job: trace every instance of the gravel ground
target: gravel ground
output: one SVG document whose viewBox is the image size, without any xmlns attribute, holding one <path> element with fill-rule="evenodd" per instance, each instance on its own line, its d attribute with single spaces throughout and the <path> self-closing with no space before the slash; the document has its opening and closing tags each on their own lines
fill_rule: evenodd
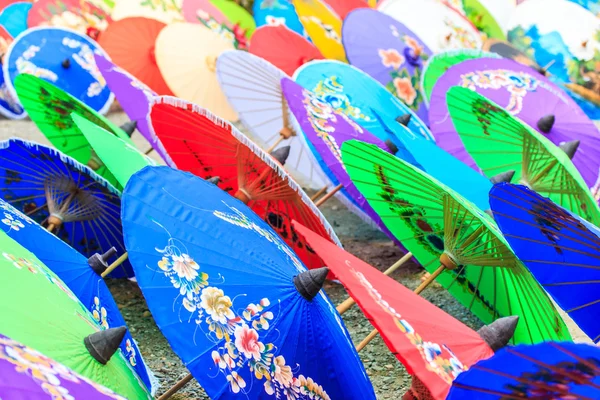
<svg viewBox="0 0 600 400">
<path fill-rule="evenodd" d="M 187 372 L 158 329 L 136 284 L 125 280 L 110 280 L 108 284 L 134 337 L 138 342 L 142 353 L 147 363 L 161 383 L 158 395 L 188 374 Z M 345 209 L 335 198 L 325 204 L 323 212 L 335 229 L 346 250 L 383 271 L 401 257 L 402 253 L 382 234 L 366 224 Z M 379 399 L 395 399 L 402 395 L 410 384 L 410 378 L 403 366 L 393 357 L 379 337 L 369 344 L 361 353 L 361 357 L 374 386 Z M 436 305 L 474 329 L 478 329 L 482 325 L 474 316 L 435 282 L 423 292 L 423 296 Z M 17 121 L 0 120 L 0 140 L 14 136 L 47 144 L 49 143 L 29 120 Z M 373 328 L 356 306 L 342 316 L 356 344 L 360 342 Z M 393 273 L 393 278 L 410 288 L 415 288 L 419 283 L 423 272 L 422 268 L 414 264 L 408 264 Z M 201 388 L 194 380 L 177 394 L 172 399 L 209 399 Z M 327 283 L 325 289 L 334 304 L 342 302 L 347 296 L 342 286 L 334 283 Z M 566 315 L 568 325 L 576 341 L 589 341 Z M 134 134 L 133 140 L 139 148 L 144 151 L 149 147 L 139 134 Z M 113 113 L 109 117 L 112 121 L 120 124 L 127 120 L 123 113 Z"/>
</svg>

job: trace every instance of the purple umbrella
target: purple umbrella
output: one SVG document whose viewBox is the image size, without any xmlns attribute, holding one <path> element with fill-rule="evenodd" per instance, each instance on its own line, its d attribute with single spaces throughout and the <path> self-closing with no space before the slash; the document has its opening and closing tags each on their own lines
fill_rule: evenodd
<svg viewBox="0 0 600 400">
<path fill-rule="evenodd" d="M 0 391 L 3 400 L 45 400 L 49 399 L 102 400 L 110 399 L 125 400 L 125 398 L 116 394 L 110 390 L 80 375 L 63 365 L 22 344 L 0 334 Z"/>
<path fill-rule="evenodd" d="M 438 145 L 473 168 L 477 169 L 475 162 L 465 149 L 460 138 L 455 129 L 448 112 L 446 94 L 450 87 L 455 86 L 467 87 L 488 98 L 528 124 L 557 145 L 565 142 L 579 141 L 579 147 L 572 160 L 589 187 L 596 185 L 599 176 L 600 160 L 600 134 L 594 124 L 568 95 L 546 78 L 529 67 L 522 65 L 511 60 L 483 58 L 461 62 L 447 70 L 437 82 L 431 94 L 430 109 L 430 126 Z"/>
<path fill-rule="evenodd" d="M 95 59 L 97 67 L 106 81 L 108 86 L 117 98 L 123 110 L 130 119 L 136 123 L 136 128 L 141 134 L 151 145 L 154 150 L 168 163 L 168 158 L 157 144 L 158 140 L 152 133 L 147 121 L 147 116 L 150 109 L 150 99 L 158 95 L 154 91 L 130 74 L 100 55 L 96 54 Z"/>
<path fill-rule="evenodd" d="M 365 8 L 352 11 L 344 21 L 342 31 L 342 39 L 348 61 L 353 65 L 362 70 L 379 82 L 415 112 L 426 124 L 428 120 L 427 108 L 420 90 L 421 78 L 424 64 L 431 54 L 430 49 L 411 31 L 396 19 L 375 10 Z"/>
</svg>

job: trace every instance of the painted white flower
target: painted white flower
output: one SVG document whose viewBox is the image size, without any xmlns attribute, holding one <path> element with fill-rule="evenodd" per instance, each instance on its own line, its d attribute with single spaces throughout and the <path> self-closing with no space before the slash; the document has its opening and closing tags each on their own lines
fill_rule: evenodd
<svg viewBox="0 0 600 400">
<path fill-rule="evenodd" d="M 275 368 L 274 374 L 274 378 L 282 385 L 289 388 L 292 383 L 294 377 L 290 366 L 286 365 L 284 356 L 278 356 L 272 361 Z"/>
<path fill-rule="evenodd" d="M 179 278 L 189 281 L 193 281 L 198 275 L 199 265 L 188 255 L 184 253 L 180 256 L 172 256 L 173 262 L 173 269 L 177 274 Z"/>
<path fill-rule="evenodd" d="M 285 23 L 286 21 L 284 17 L 276 17 L 269 15 L 265 18 L 267 25 L 272 26 L 285 26 Z"/>
<path fill-rule="evenodd" d="M 24 224 L 19 220 L 15 219 L 11 214 L 7 213 L 5 213 L 5 218 L 1 220 L 1 222 L 8 226 L 13 230 L 18 231 L 22 228 L 24 228 Z"/>
<path fill-rule="evenodd" d="M 200 297 L 201 300 L 200 305 L 210 316 L 212 320 L 221 324 L 226 324 L 228 320 L 235 318 L 235 315 L 231 308 L 232 306 L 232 302 L 230 298 L 224 294 L 223 290 L 215 287 L 207 287 L 202 290 Z"/>
<path fill-rule="evenodd" d="M 248 359 L 252 358 L 257 361 L 261 358 L 261 354 L 265 348 L 264 344 L 260 342 L 258 332 L 247 325 L 238 325 L 235 330 L 234 334 L 235 338 L 235 345 L 238 351 L 244 355 Z"/>
</svg>

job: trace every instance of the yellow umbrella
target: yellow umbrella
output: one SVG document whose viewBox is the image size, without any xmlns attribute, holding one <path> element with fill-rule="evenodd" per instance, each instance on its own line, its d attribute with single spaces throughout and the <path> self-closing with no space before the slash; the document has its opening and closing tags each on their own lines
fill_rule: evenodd
<svg viewBox="0 0 600 400">
<path fill-rule="evenodd" d="M 216 58 L 225 51 L 234 49 L 234 45 L 219 34 L 200 24 L 184 23 L 173 23 L 163 28 L 156 40 L 155 55 L 159 69 L 168 86 L 176 96 L 205 108 L 222 118 L 232 121 L 237 121 L 237 116 L 229 104 L 219 85 L 216 74 Z"/>
<path fill-rule="evenodd" d="M 111 16 L 113 20 L 118 20 L 129 17 L 144 17 L 157 20 L 167 24 L 178 21 L 184 21 L 182 10 L 182 6 L 183 0 L 119 0 L 114 2 L 114 6 L 112 9 Z"/>
<path fill-rule="evenodd" d="M 314 44 L 326 58 L 347 62 L 341 37 L 342 21 L 338 15 L 323 2 L 319 0 L 293 0 L 293 4 L 303 26 Z"/>
</svg>

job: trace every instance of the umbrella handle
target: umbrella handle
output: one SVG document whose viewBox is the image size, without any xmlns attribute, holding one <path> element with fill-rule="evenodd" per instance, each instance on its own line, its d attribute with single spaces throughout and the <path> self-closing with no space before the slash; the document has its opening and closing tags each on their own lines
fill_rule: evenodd
<svg viewBox="0 0 600 400">
<path fill-rule="evenodd" d="M 188 374 L 188 375 L 179 381 L 156 400 L 165 400 L 171 397 L 189 382 L 193 379 L 193 378 L 192 374 Z"/>
<path fill-rule="evenodd" d="M 102 278 L 104 278 L 125 261 L 128 257 L 128 252 L 126 252 L 122 255 L 105 270 L 101 275 Z"/>
<path fill-rule="evenodd" d="M 343 188 L 343 184 L 339 183 L 341 184 L 338 185 L 334 188 L 328 193 L 318 200 L 315 204 L 316 207 L 319 207 L 340 190 Z"/>
<path fill-rule="evenodd" d="M 51 223 L 49 224 L 48 224 L 47 228 L 46 228 L 48 232 L 52 233 L 55 227 L 55 224 Z"/>
<path fill-rule="evenodd" d="M 325 186 L 319 190 L 310 198 L 313 202 L 324 193 L 326 192 L 327 188 L 327 186 Z"/>
<path fill-rule="evenodd" d="M 279 138 L 266 150 L 267 153 L 271 153 L 282 141 L 286 139 L 286 137 L 285 136 L 280 134 Z"/>
</svg>

